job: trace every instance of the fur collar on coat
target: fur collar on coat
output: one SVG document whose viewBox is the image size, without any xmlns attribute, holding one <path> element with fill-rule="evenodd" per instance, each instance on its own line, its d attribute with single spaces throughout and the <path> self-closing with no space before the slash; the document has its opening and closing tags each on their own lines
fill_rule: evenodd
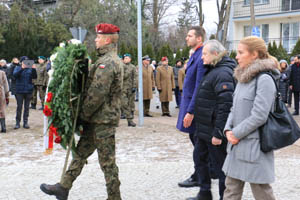
<svg viewBox="0 0 300 200">
<path fill-rule="evenodd" d="M 249 82 L 256 77 L 259 73 L 268 71 L 272 73 L 273 75 L 278 76 L 280 73 L 278 67 L 278 65 L 273 59 L 269 58 L 267 59 L 257 59 L 253 62 L 247 67 L 246 68 L 242 68 L 239 66 L 235 69 L 234 73 L 234 77 L 241 83 L 247 83 Z"/>
</svg>

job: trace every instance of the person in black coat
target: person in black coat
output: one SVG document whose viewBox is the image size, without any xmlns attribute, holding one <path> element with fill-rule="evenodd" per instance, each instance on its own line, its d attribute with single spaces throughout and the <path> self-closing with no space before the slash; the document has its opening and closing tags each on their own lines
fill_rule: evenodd
<svg viewBox="0 0 300 200">
<path fill-rule="evenodd" d="M 233 75 L 234 68 L 236 67 L 236 62 L 232 59 L 226 56 L 226 51 L 222 44 L 216 40 L 209 40 L 204 45 L 202 58 L 204 65 L 207 69 L 204 77 L 203 78 L 197 91 L 195 106 L 195 114 L 194 118 L 196 127 L 196 134 L 197 142 L 201 148 L 199 153 L 200 159 L 203 164 L 201 166 L 203 173 L 206 177 L 202 177 L 203 182 L 200 185 L 200 190 L 197 196 L 193 198 L 188 198 L 188 200 L 212 200 L 211 187 L 211 178 L 209 174 L 209 166 L 206 164 L 208 159 L 212 160 L 214 164 L 214 170 L 219 180 L 219 191 L 220 199 L 222 200 L 225 187 L 225 173 L 221 170 L 227 154 L 226 152 L 227 140 L 223 133 L 224 128 L 232 105 L 235 82 Z"/>
<path fill-rule="evenodd" d="M 280 71 L 281 73 L 279 81 L 279 91 L 281 95 L 281 100 L 285 103 L 287 103 L 288 97 L 288 89 L 289 79 L 288 68 L 288 64 L 286 60 L 280 60 Z"/>
<path fill-rule="evenodd" d="M 20 65 L 19 60 L 19 59 L 15 57 L 15 58 L 12 59 L 12 62 L 9 68 L 8 74 L 8 78 L 10 83 L 10 90 L 12 95 L 16 95 L 16 79 L 13 75 L 14 69 L 17 68 L 15 67 Z M 15 97 L 16 99 L 16 96 Z"/>
<path fill-rule="evenodd" d="M 291 66 L 290 83 L 289 81 L 290 88 L 293 92 L 294 95 L 295 111 L 293 114 L 294 115 L 299 115 L 299 102 L 300 84 L 300 55 L 299 55 L 295 57 L 295 63 Z"/>
<path fill-rule="evenodd" d="M 14 70 L 13 75 L 15 77 L 16 81 L 16 95 L 17 103 L 16 120 L 16 124 L 15 129 L 16 129 L 20 128 L 20 124 L 22 111 L 23 104 L 24 104 L 23 125 L 24 128 L 28 129 L 30 128 L 28 124 L 29 110 L 29 106 L 32 95 L 34 85 L 33 87 L 32 79 L 36 79 L 37 77 L 36 69 L 34 64 L 31 68 L 31 66 L 25 66 L 27 65 L 23 62 L 29 59 L 25 56 L 22 56 L 20 60 L 21 66 L 16 66 Z"/>
</svg>

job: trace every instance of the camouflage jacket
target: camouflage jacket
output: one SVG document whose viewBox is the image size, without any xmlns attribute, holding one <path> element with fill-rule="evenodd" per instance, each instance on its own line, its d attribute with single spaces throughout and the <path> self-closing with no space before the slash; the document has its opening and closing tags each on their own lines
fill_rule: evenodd
<svg viewBox="0 0 300 200">
<path fill-rule="evenodd" d="M 44 65 L 38 64 L 36 66 L 37 78 L 32 80 L 33 84 L 36 85 L 43 86 L 47 86 L 48 82 L 48 74 L 46 69 L 47 63 L 42 64 Z"/>
<path fill-rule="evenodd" d="M 80 118 L 84 121 L 94 124 L 100 125 L 107 128 L 112 128 L 118 126 L 120 117 L 120 111 L 122 91 L 123 79 L 123 65 L 120 59 L 117 55 L 115 45 L 111 44 L 102 49 L 98 50 L 99 56 L 98 60 L 91 66 L 89 70 L 89 74 L 86 85 L 84 93 L 84 98 L 80 114 Z"/>
<path fill-rule="evenodd" d="M 128 91 L 129 89 L 131 93 L 132 88 L 136 88 L 136 81 L 137 77 L 136 68 L 133 64 L 129 63 L 128 64 L 124 64 L 124 69 L 123 86 L 123 91 Z"/>
</svg>

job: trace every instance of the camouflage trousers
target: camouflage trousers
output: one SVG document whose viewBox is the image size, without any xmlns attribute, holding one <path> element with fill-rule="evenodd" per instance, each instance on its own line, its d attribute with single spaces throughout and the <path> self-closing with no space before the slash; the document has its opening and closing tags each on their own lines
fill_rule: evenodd
<svg viewBox="0 0 300 200">
<path fill-rule="evenodd" d="M 122 104 L 121 109 L 122 113 L 125 117 L 128 120 L 132 120 L 134 118 L 133 114 L 135 110 L 135 102 L 134 104 L 135 97 L 135 93 L 133 93 L 130 91 L 124 91 L 122 95 Z"/>
<path fill-rule="evenodd" d="M 39 93 L 39 97 L 41 101 L 41 104 L 44 104 L 46 89 L 46 87 L 44 86 L 39 85 L 35 85 L 34 88 L 32 95 L 31 104 L 36 105 L 37 103 L 37 93 Z"/>
<path fill-rule="evenodd" d="M 108 197 L 107 200 L 121 200 L 120 187 L 120 182 L 118 176 L 118 168 L 116 164 L 115 157 L 115 128 L 107 129 L 108 137 L 97 137 L 97 133 L 99 126 L 94 126 L 84 127 L 84 132 L 83 136 L 81 136 L 77 146 L 77 151 L 73 158 L 71 163 L 68 169 L 64 175 L 60 183 L 65 188 L 71 189 L 72 185 L 75 180 L 80 174 L 84 166 L 87 162 L 87 159 L 96 149 L 98 154 L 98 160 L 105 177 L 107 193 Z M 102 133 L 100 134 L 103 135 L 103 129 Z"/>
</svg>

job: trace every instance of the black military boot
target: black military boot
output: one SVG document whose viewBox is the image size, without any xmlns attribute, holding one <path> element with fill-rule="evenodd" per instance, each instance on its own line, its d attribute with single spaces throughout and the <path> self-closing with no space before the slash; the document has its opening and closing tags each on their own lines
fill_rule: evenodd
<svg viewBox="0 0 300 200">
<path fill-rule="evenodd" d="M 42 104 L 41 108 L 37 109 L 40 110 L 44 110 L 44 104 Z"/>
<path fill-rule="evenodd" d="M 23 124 L 23 128 L 28 129 L 31 127 L 28 125 L 28 121 L 26 120 L 24 120 Z"/>
<path fill-rule="evenodd" d="M 54 185 L 42 184 L 40 185 L 40 189 L 45 193 L 49 195 L 53 195 L 59 200 L 67 200 L 68 198 L 69 190 L 61 186 L 60 183 L 58 183 Z"/>
<path fill-rule="evenodd" d="M 128 121 L 128 126 L 131 127 L 129 126 L 133 127 L 136 127 L 136 124 L 131 120 Z"/>
<path fill-rule="evenodd" d="M 1 131 L 2 133 L 6 133 L 6 129 L 5 118 L 1 118 L 0 120 L 1 126 Z"/>
<path fill-rule="evenodd" d="M 20 120 L 19 122 L 17 119 L 16 124 L 14 128 L 15 129 L 19 129 L 20 127 Z"/>
<path fill-rule="evenodd" d="M 36 109 L 36 105 L 35 104 L 31 104 L 30 110 L 31 109 Z"/>
</svg>

